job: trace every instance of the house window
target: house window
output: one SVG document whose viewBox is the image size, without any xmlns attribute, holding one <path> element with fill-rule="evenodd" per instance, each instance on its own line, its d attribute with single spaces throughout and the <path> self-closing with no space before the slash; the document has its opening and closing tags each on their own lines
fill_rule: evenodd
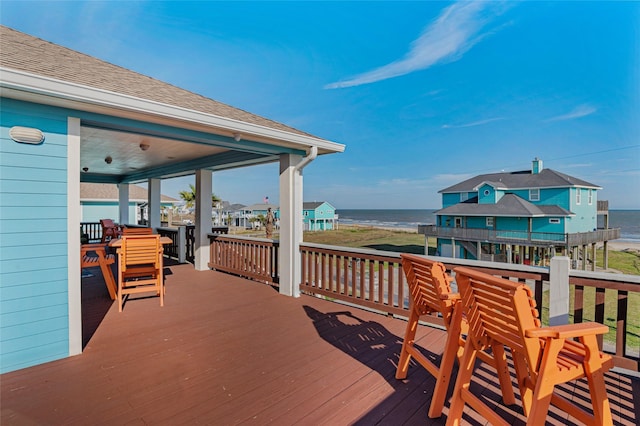
<svg viewBox="0 0 640 426">
<path fill-rule="evenodd" d="M 539 201 L 540 199 L 540 192 L 539 188 L 529 189 L 529 200 L 532 201 Z"/>
<path fill-rule="evenodd" d="M 468 194 L 467 192 L 464 192 L 460 193 L 460 202 L 464 202 L 464 201 L 468 200 Z"/>
<path fill-rule="evenodd" d="M 485 196 L 487 196 L 491 193 L 490 192 L 487 188 L 486 190 L 483 191 L 485 192 L 483 192 Z"/>
<path fill-rule="evenodd" d="M 458 228 L 462 228 L 462 218 L 460 217 L 456 217 L 455 220 L 455 227 Z"/>
<path fill-rule="evenodd" d="M 550 224 L 560 224 L 560 219 L 558 218 L 550 218 L 549 221 Z"/>
<path fill-rule="evenodd" d="M 576 188 L 576 205 L 580 205 L 581 203 L 581 190 L 580 188 Z"/>
<path fill-rule="evenodd" d="M 308 217 L 309 215 L 309 211 L 305 211 L 304 213 L 305 214 L 303 215 Z"/>
<path fill-rule="evenodd" d="M 593 191 L 594 190 L 590 189 L 588 191 L 588 205 L 592 205 L 593 203 Z"/>
<path fill-rule="evenodd" d="M 486 227 L 491 228 L 495 227 L 494 226 L 494 217 L 486 217 Z"/>
</svg>

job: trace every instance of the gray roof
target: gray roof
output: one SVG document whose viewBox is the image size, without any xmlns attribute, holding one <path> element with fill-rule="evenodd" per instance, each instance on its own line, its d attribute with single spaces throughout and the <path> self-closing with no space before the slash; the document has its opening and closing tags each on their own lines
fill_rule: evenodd
<svg viewBox="0 0 640 426">
<path fill-rule="evenodd" d="M 315 137 L 309 134 L 277 122 L 222 103 L 127 69 L 15 30 L 5 26 L 0 26 L 0 66 L 62 81 L 104 90 L 111 92 L 191 110 L 300 135 Z"/>
<path fill-rule="evenodd" d="M 319 202 L 315 201 L 313 202 L 303 202 L 303 210 L 314 210 L 322 205 L 323 204 L 327 203 L 326 204 L 330 205 L 331 204 L 324 202 L 326 201 L 321 201 Z"/>
<path fill-rule="evenodd" d="M 439 191 L 441 193 L 473 192 L 477 191 L 477 187 L 486 182 L 496 188 L 507 190 L 538 188 L 581 187 L 585 187 L 597 189 L 601 189 L 600 187 L 588 182 L 556 171 L 551 169 L 543 169 L 540 173 L 534 174 L 530 171 L 508 172 L 496 173 L 479 175 Z"/>
<path fill-rule="evenodd" d="M 571 212 L 559 206 L 553 205 L 535 205 L 514 194 L 505 194 L 496 204 L 481 204 L 470 202 L 465 202 L 444 208 L 435 212 L 437 215 L 480 216 L 496 216 L 519 217 L 571 216 Z"/>
</svg>

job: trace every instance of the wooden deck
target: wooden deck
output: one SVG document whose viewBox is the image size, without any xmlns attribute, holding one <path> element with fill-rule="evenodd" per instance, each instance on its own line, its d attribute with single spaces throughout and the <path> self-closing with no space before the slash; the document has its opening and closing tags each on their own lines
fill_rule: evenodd
<svg viewBox="0 0 640 426">
<path fill-rule="evenodd" d="M 110 299 L 98 268 L 93 277 L 83 279 L 83 307 L 85 350 L 82 355 L 1 375 L 0 424 L 5 425 L 131 425 L 251 424 L 302 425 L 445 424 L 448 401 L 442 419 L 431 420 L 426 413 L 435 380 L 423 369 L 411 366 L 407 380 L 398 381 L 393 376 L 406 322 L 307 296 L 297 299 L 281 296 L 272 287 L 214 271 L 196 272 L 191 265 L 167 265 L 165 306 L 161 308 L 157 297 L 129 300 L 121 314 Z M 640 379 L 609 372 L 606 377 L 615 425 L 637 425 L 640 421 Z M 500 393 L 490 367 L 480 365 L 481 376 L 474 383 L 474 391 L 486 398 L 499 401 Z M 437 355 L 442 351 L 444 331 L 427 327 L 420 327 L 418 345 Z M 496 402 L 496 410 L 508 418 L 512 424 L 525 424 L 519 406 L 507 407 Z M 561 389 L 583 403 L 589 400 L 586 384 L 579 382 Z M 561 412 L 551 411 L 546 424 L 573 424 Z M 466 411 L 466 424 L 486 424 L 476 414 Z"/>
</svg>

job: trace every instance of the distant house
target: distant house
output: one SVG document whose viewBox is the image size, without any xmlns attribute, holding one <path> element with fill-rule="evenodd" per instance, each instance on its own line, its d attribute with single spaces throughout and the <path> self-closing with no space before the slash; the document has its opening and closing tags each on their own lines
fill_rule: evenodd
<svg viewBox="0 0 640 426">
<path fill-rule="evenodd" d="M 440 191 L 442 195 L 442 209 L 436 212 L 437 221 L 436 225 L 421 226 L 419 232 L 437 237 L 437 252 L 440 256 L 531 264 L 545 264 L 547 259 L 555 254 L 555 249 L 560 249 L 566 254 L 577 256 L 580 248 L 586 257 L 586 246 L 592 244 L 595 253 L 595 244 L 619 237 L 619 230 L 597 231 L 597 215 L 608 214 L 607 202 L 597 202 L 597 192 L 601 187 L 557 171 L 543 168 L 542 161 L 536 158 L 532 163 L 531 170 L 478 175 Z"/>
<path fill-rule="evenodd" d="M 259 227 L 262 225 L 254 219 L 261 217 L 266 217 L 269 208 L 271 208 L 273 213 L 276 220 L 276 229 L 279 225 L 280 213 L 279 206 L 263 203 L 259 203 L 248 206 L 243 207 L 241 211 L 241 221 L 240 226 L 251 227 Z"/>
<path fill-rule="evenodd" d="M 326 202 L 303 202 L 303 213 L 304 231 L 318 231 L 335 229 L 336 216 L 335 209 L 332 205 Z"/>
<path fill-rule="evenodd" d="M 303 202 L 303 227 L 304 231 L 318 231 L 335 229 L 335 225 L 337 218 L 334 207 L 326 202 Z M 276 220 L 276 228 L 280 218 L 280 211 L 278 206 L 269 204 L 254 204 L 243 208 L 242 215 L 251 227 L 251 218 L 266 217 L 268 208 L 271 208 Z"/>
<path fill-rule="evenodd" d="M 111 184 L 87 183 L 80 183 L 81 222 L 97 222 L 101 219 L 108 218 L 116 221 L 119 216 L 119 201 L 117 185 Z M 146 189 L 137 185 L 129 185 L 129 218 L 136 218 L 134 224 L 139 224 L 148 219 L 148 193 Z M 161 195 L 161 208 L 171 209 L 181 201 L 165 195 Z"/>
</svg>

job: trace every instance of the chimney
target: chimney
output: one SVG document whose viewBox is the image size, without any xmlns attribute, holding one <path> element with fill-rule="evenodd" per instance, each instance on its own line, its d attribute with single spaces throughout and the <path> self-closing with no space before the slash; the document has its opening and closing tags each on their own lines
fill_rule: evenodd
<svg viewBox="0 0 640 426">
<path fill-rule="evenodd" d="M 537 174 L 541 172 L 543 168 L 543 164 L 542 160 L 541 160 L 536 157 L 533 161 L 532 164 L 532 174 Z"/>
</svg>

